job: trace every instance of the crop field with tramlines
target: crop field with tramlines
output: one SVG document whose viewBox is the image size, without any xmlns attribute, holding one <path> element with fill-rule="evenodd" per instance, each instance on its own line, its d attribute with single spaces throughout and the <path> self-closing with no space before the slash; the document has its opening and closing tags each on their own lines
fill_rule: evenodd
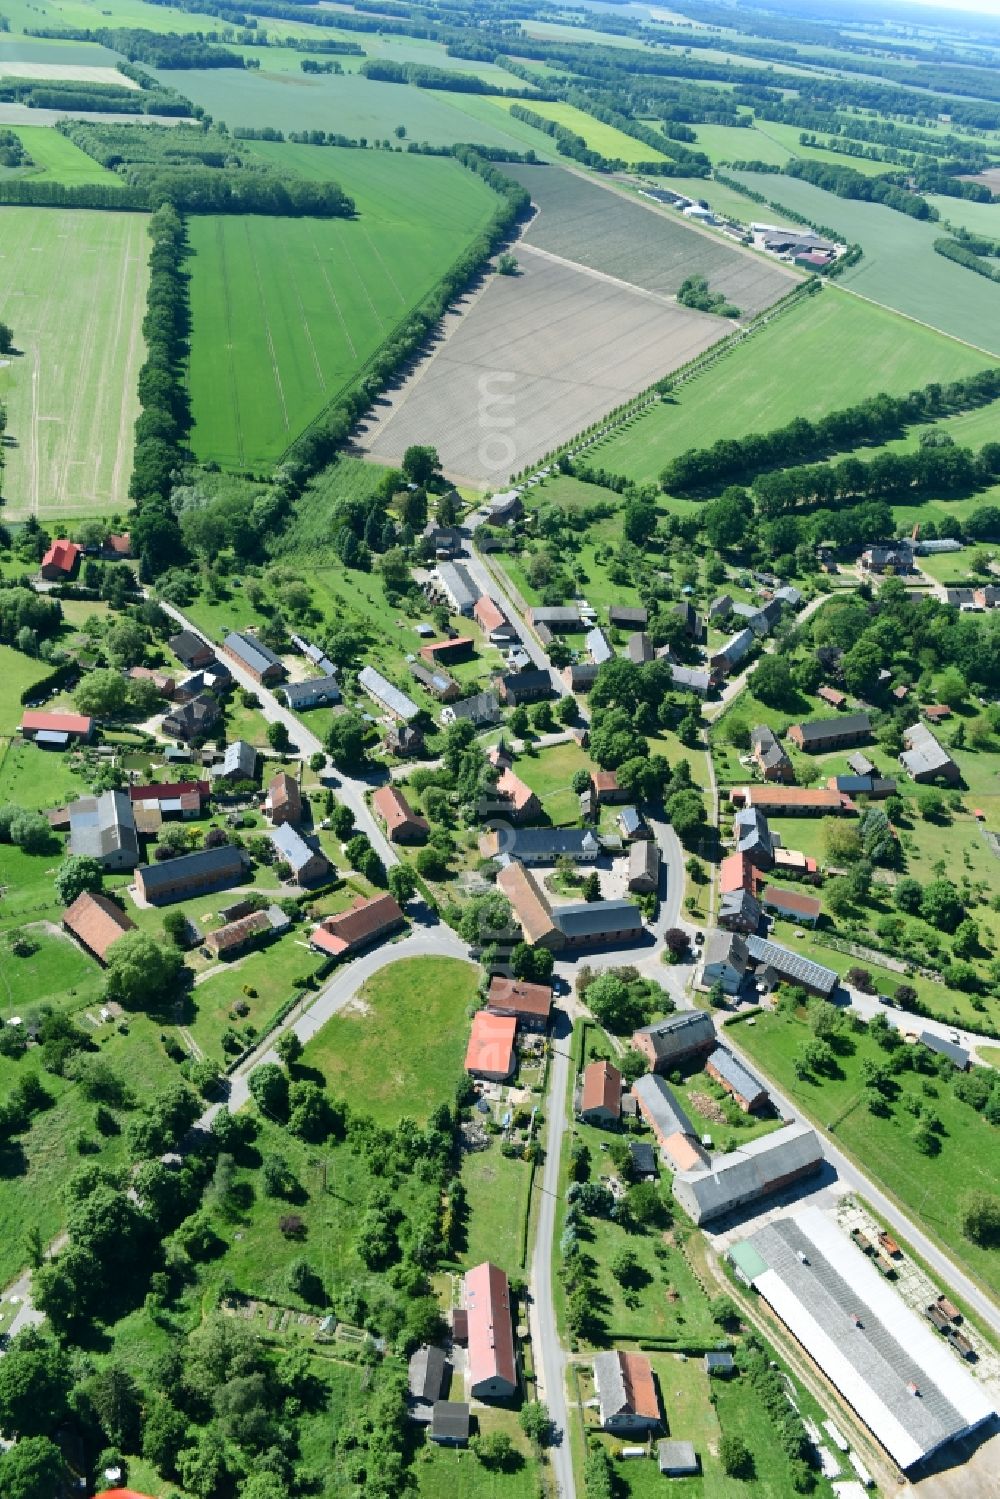
<svg viewBox="0 0 1000 1499">
<path fill-rule="evenodd" d="M 250 216 L 192 217 L 189 224 L 193 335 L 189 376 L 194 423 L 192 444 L 197 456 L 235 469 L 274 461 L 337 395 L 432 288 L 443 271 L 485 223 L 496 201 L 488 186 L 453 160 L 309 147 L 275 147 L 304 175 L 334 177 L 357 199 L 358 219 L 287 219 Z M 353 180 L 364 169 L 363 183 Z"/>
<path fill-rule="evenodd" d="M 688 448 L 779 426 L 799 415 L 812 419 L 884 391 L 897 396 L 935 379 L 944 383 L 983 368 L 990 359 L 964 344 L 832 286 L 777 312 L 773 319 L 721 355 L 719 361 L 679 388 L 670 402 L 654 406 L 591 449 L 592 462 L 641 482 L 655 479 L 666 463 Z"/>
<path fill-rule="evenodd" d="M 0 400 L 7 407 L 5 513 L 14 520 L 34 513 L 42 519 L 93 515 L 126 507 L 133 446 L 133 424 L 138 413 L 137 380 L 144 353 L 141 325 L 148 281 L 146 215 L 6 207 L 0 209 L 0 318 L 14 329 L 17 353 L 0 365 Z"/>
<path fill-rule="evenodd" d="M 712 233 L 697 229 L 672 210 L 662 210 L 647 202 L 623 194 L 556 166 L 511 166 L 505 169 L 529 191 L 541 211 L 524 235 L 529 244 L 653 292 L 674 296 L 688 275 L 705 275 L 712 290 L 721 293 L 746 315 L 765 309 L 794 287 L 800 276 L 787 266 L 752 253 Z"/>
</svg>

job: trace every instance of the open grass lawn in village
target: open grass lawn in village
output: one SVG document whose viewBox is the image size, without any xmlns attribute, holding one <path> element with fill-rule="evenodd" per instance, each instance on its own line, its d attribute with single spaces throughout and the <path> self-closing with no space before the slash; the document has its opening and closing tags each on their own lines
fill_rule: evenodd
<svg viewBox="0 0 1000 1499">
<path fill-rule="evenodd" d="M 529 1209 L 530 1166 L 525 1161 L 503 1157 L 498 1140 L 494 1137 L 488 1150 L 465 1155 L 461 1173 L 467 1196 L 468 1212 L 465 1243 L 461 1258 L 464 1265 L 472 1266 L 487 1258 L 497 1263 L 511 1276 L 522 1276 L 524 1272 L 521 1263 L 522 1228 L 525 1214 Z"/>
<path fill-rule="evenodd" d="M 579 820 L 579 796 L 572 788 L 573 777 L 580 770 L 592 770 L 592 763 L 586 754 L 574 740 L 518 755 L 515 768 L 518 776 L 536 793 L 553 825 L 576 825 Z"/>
<path fill-rule="evenodd" d="M 0 943 L 0 1018 L 5 1022 L 16 1016 L 22 1017 L 43 1002 L 58 1009 L 77 1010 L 83 1006 L 99 1004 L 103 987 L 102 977 L 96 962 L 67 936 L 45 923 L 17 928 L 34 950 L 21 957 L 12 951 L 8 940 Z"/>
<path fill-rule="evenodd" d="M 50 674 L 52 668 L 43 661 L 27 656 L 7 645 L 0 645 L 0 680 L 3 684 L 3 690 L 0 694 L 0 736 L 10 736 L 16 731 L 24 711 L 22 696 L 30 687 Z"/>
<path fill-rule="evenodd" d="M 454 161 L 302 147 L 324 156 L 322 174 L 336 178 L 357 201 L 358 219 L 285 219 L 256 216 L 194 217 L 189 226 L 193 334 L 190 383 L 194 420 L 192 444 L 198 456 L 235 468 L 276 460 L 295 438 L 340 393 L 368 359 L 431 290 L 441 273 L 488 220 L 496 199 L 484 182 Z M 376 164 L 363 184 L 337 168 L 354 155 Z"/>
<path fill-rule="evenodd" d="M 738 438 L 750 432 L 770 430 L 800 415 L 813 419 L 882 391 L 899 395 L 937 379 L 943 383 L 987 366 L 991 357 L 831 286 L 788 308 L 681 387 L 670 400 L 655 406 L 588 451 L 590 462 L 640 481 L 655 480 L 667 462 L 692 446 L 708 446 L 721 437 Z M 787 179 L 779 179 L 784 193 Z"/>
<path fill-rule="evenodd" d="M 428 1441 L 415 1460 L 413 1471 L 416 1479 L 416 1492 L 420 1499 L 535 1499 L 538 1491 L 538 1476 L 534 1465 L 524 1462 L 510 1471 L 486 1469 L 469 1451 L 450 1450 Z M 496 1419 L 511 1414 L 484 1408 L 478 1413 L 482 1418 L 482 1431 L 504 1428 L 516 1443 L 524 1444 L 524 1438 L 516 1424 L 516 1419 L 503 1424 Z"/>
<path fill-rule="evenodd" d="M 887 1056 L 865 1032 L 846 1032 L 837 1055 L 838 1076 L 818 1080 L 798 1079 L 793 1063 L 798 1049 L 813 1034 L 804 1019 L 794 1015 L 768 1013 L 759 1015 L 753 1027 L 737 1023 L 732 1037 L 822 1130 L 830 1130 L 836 1142 L 934 1238 L 995 1293 L 1000 1287 L 1000 1272 L 995 1255 L 972 1244 L 961 1235 L 958 1220 L 961 1198 L 971 1190 L 993 1191 L 998 1144 L 997 1127 L 951 1094 L 950 1079 L 905 1072 L 896 1076 L 899 1092 L 886 1119 L 872 1115 L 862 1100 L 861 1064 L 866 1059 L 883 1063 Z M 904 1106 L 908 1098 L 926 1105 L 941 1122 L 938 1153 L 927 1155 L 918 1150 L 911 1137 L 915 1119 Z"/>
<path fill-rule="evenodd" d="M 44 521 L 125 508 L 131 465 L 134 421 L 138 413 L 136 385 L 144 350 L 141 329 L 148 276 L 145 214 L 10 207 L 3 209 L 3 233 L 0 248 L 0 317 L 14 328 L 18 354 L 0 362 L 0 401 L 7 406 L 6 511 L 11 520 L 35 514 Z"/>
<path fill-rule="evenodd" d="M 413 958 L 394 963 L 366 981 L 347 1007 L 331 1020 L 307 1046 L 302 1064 L 320 1070 L 327 1080 L 332 1096 L 358 1100 L 358 1106 L 384 1124 L 392 1124 L 402 1113 L 423 1123 L 439 1102 L 450 1099 L 461 1070 L 467 1034 L 467 1011 L 475 998 L 479 969 L 459 960 L 443 958 Z"/>
<path fill-rule="evenodd" d="M 233 1026 L 253 1025 L 259 1033 L 267 1033 L 273 1018 L 300 986 L 301 982 L 315 972 L 319 960 L 306 944 L 306 927 L 300 927 L 269 947 L 228 963 L 216 961 L 207 969 L 190 994 L 194 1014 L 188 1028 L 198 1044 L 210 1059 L 223 1064 L 226 1058 L 221 1042 L 223 1032 Z M 233 1005 L 248 1006 L 248 1013 L 240 1018 L 233 1015 Z"/>
</svg>

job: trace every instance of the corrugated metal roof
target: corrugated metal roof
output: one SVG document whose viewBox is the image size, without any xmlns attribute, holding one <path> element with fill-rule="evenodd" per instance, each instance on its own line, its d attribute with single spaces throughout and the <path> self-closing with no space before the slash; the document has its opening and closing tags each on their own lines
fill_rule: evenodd
<svg viewBox="0 0 1000 1499">
<path fill-rule="evenodd" d="M 816 1207 L 771 1222 L 752 1235 L 749 1241 L 768 1266 L 753 1283 L 904 1471 L 946 1443 L 994 1415 L 994 1406 L 986 1390 L 943 1350 L 933 1331 L 910 1309 L 834 1222 Z"/>
</svg>

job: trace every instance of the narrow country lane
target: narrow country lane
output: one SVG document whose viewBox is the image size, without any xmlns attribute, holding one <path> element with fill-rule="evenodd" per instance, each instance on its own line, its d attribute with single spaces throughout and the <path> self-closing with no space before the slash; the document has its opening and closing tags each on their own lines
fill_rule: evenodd
<svg viewBox="0 0 1000 1499">
<path fill-rule="evenodd" d="M 262 714 L 267 722 L 282 721 L 301 754 L 306 758 L 317 752 L 325 752 L 325 746 L 292 711 L 280 703 L 272 691 L 258 682 L 234 659 L 227 657 L 225 664 L 240 687 L 254 693 L 260 701 Z M 357 829 L 365 833 L 387 869 L 398 862 L 398 857 L 370 812 L 365 801 L 366 782 L 347 776 L 338 770 L 337 796 L 353 811 Z M 160 599 L 160 607 L 183 628 L 190 631 L 216 651 L 219 647 L 177 608 Z"/>
<path fill-rule="evenodd" d="M 535 1241 L 530 1270 L 530 1320 L 539 1398 L 546 1402 L 557 1438 L 549 1451 L 560 1499 L 575 1499 L 575 1486 L 568 1430 L 568 1417 L 565 1388 L 566 1354 L 560 1343 L 555 1314 L 552 1283 L 555 1223 L 559 1199 L 559 1177 L 561 1150 L 566 1127 L 567 1089 L 570 1073 L 571 1024 L 564 1010 L 554 1011 L 557 1036 L 553 1043 L 547 1102 L 547 1144 L 539 1195 Z"/>
</svg>

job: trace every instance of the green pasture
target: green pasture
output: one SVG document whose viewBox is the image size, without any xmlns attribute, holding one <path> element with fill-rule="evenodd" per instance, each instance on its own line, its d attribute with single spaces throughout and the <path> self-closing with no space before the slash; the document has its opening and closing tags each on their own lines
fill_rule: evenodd
<svg viewBox="0 0 1000 1499">
<path fill-rule="evenodd" d="M 5 944 L 0 946 L 0 1017 L 6 1020 L 34 1009 L 42 999 L 59 1008 L 72 1010 L 98 1001 L 103 986 L 99 966 L 67 936 L 55 933 L 45 925 L 20 928 L 37 950 L 25 956 L 18 956 Z"/>
<path fill-rule="evenodd" d="M 4 207 L 0 244 L 0 317 L 13 327 L 18 354 L 0 365 L 0 400 L 7 406 L 6 513 L 13 520 L 32 514 L 51 521 L 127 508 L 134 421 L 138 413 L 136 386 L 144 351 L 141 329 L 148 279 L 147 216 L 131 213 Z"/>
<path fill-rule="evenodd" d="M 815 1123 L 832 1135 L 842 1150 L 855 1158 L 869 1176 L 994 1294 L 1000 1287 L 1000 1268 L 994 1255 L 962 1238 L 958 1227 L 959 1205 L 966 1191 L 995 1189 L 996 1129 L 985 1117 L 953 1096 L 947 1080 L 905 1072 L 897 1075 L 898 1092 L 887 1118 L 876 1117 L 862 1103 L 861 1061 L 884 1062 L 886 1055 L 866 1033 L 847 1033 L 838 1044 L 837 1075 L 831 1078 L 802 1080 L 795 1075 L 794 1056 L 812 1033 L 804 1019 L 772 1013 L 759 1015 L 755 1026 L 737 1025 L 733 1037 Z M 907 1098 L 923 1104 L 941 1121 L 938 1152 L 929 1156 L 918 1151 L 911 1137 L 915 1118 L 905 1107 Z"/>
<path fill-rule="evenodd" d="M 40 660 L 27 656 L 7 645 L 0 645 L 0 679 L 3 683 L 3 690 L 0 696 L 0 735 L 8 736 L 14 733 L 20 724 L 24 709 L 21 699 L 22 693 L 50 674 L 52 668 Z"/>
<path fill-rule="evenodd" d="M 933 380 L 947 381 L 985 367 L 990 357 L 914 322 L 830 287 L 782 312 L 742 342 L 725 351 L 670 398 L 631 420 L 614 434 L 588 450 L 588 461 L 642 482 L 656 479 L 666 463 L 689 448 L 776 427 L 798 416 L 818 417 L 881 391 L 899 395 Z"/>
<path fill-rule="evenodd" d="M 927 195 L 927 201 L 938 210 L 942 222 L 946 221 L 955 228 L 962 227 L 974 234 L 1000 239 L 1000 206 L 996 203 L 983 203 L 942 195 Z M 944 232 L 939 225 L 939 233 Z"/>
<path fill-rule="evenodd" d="M 733 175 L 750 187 L 806 216 L 812 223 L 830 225 L 838 234 L 863 245 L 863 259 L 840 277 L 840 286 L 989 352 L 1000 355 L 1000 286 L 935 253 L 932 242 L 941 235 L 939 225 L 922 222 L 879 204 L 841 198 L 808 182 L 792 178 L 737 172 Z M 863 350 L 858 359 L 865 363 L 868 354 Z"/>
<path fill-rule="evenodd" d="M 539 1491 L 539 1476 L 536 1464 L 519 1452 L 520 1461 L 503 1469 L 485 1468 L 470 1451 L 448 1449 L 428 1440 L 418 1451 L 412 1469 L 418 1499 L 535 1499 Z M 493 1430 L 501 1423 L 517 1445 L 525 1443 L 515 1420 L 504 1422 L 499 1418 L 509 1417 L 509 1412 L 481 1407 L 476 1415 L 482 1431 Z"/>
<path fill-rule="evenodd" d="M 439 1102 L 449 1097 L 460 1074 L 467 1036 L 467 1010 L 475 998 L 479 970 L 465 962 L 443 958 L 412 958 L 393 963 L 368 979 L 351 1002 L 308 1043 L 302 1064 L 321 1071 L 333 1096 L 352 1098 L 382 1124 L 393 1124 L 402 1113 L 423 1122 Z"/>
<path fill-rule="evenodd" d="M 122 183 L 116 174 L 104 168 L 58 131 L 48 126 L 18 126 L 13 129 L 31 157 L 33 166 L 20 174 L 37 181 L 49 181 L 70 186 L 93 184 Z"/>
<path fill-rule="evenodd" d="M 190 220 L 193 334 L 189 384 L 195 421 L 192 440 L 197 456 L 237 468 L 274 460 L 362 369 L 368 359 L 431 290 L 442 272 L 489 218 L 495 199 L 484 183 L 453 161 L 439 158 L 408 158 L 300 147 L 326 157 L 316 174 L 350 181 L 350 157 L 359 156 L 358 171 L 372 167 L 358 219 L 287 219 L 250 216 L 198 217 Z"/>
<path fill-rule="evenodd" d="M 608 158 L 620 158 L 629 163 L 640 161 L 661 161 L 669 159 L 664 153 L 575 107 L 561 101 L 532 100 L 528 101 L 504 100 L 504 105 L 509 108 L 513 103 L 522 103 L 533 112 L 566 128 L 583 138 L 589 148 Z"/>
<path fill-rule="evenodd" d="M 782 166 L 792 158 L 812 159 L 851 167 L 865 175 L 879 175 L 891 169 L 887 163 L 835 153 L 823 147 L 802 146 L 799 141 L 800 127 L 768 120 L 760 120 L 748 127 L 707 124 L 698 124 L 696 130 L 698 147 L 708 155 L 713 164 L 723 165 L 736 161 L 759 161 L 769 165 Z M 776 186 L 772 195 L 779 201 L 784 201 Z"/>
</svg>

